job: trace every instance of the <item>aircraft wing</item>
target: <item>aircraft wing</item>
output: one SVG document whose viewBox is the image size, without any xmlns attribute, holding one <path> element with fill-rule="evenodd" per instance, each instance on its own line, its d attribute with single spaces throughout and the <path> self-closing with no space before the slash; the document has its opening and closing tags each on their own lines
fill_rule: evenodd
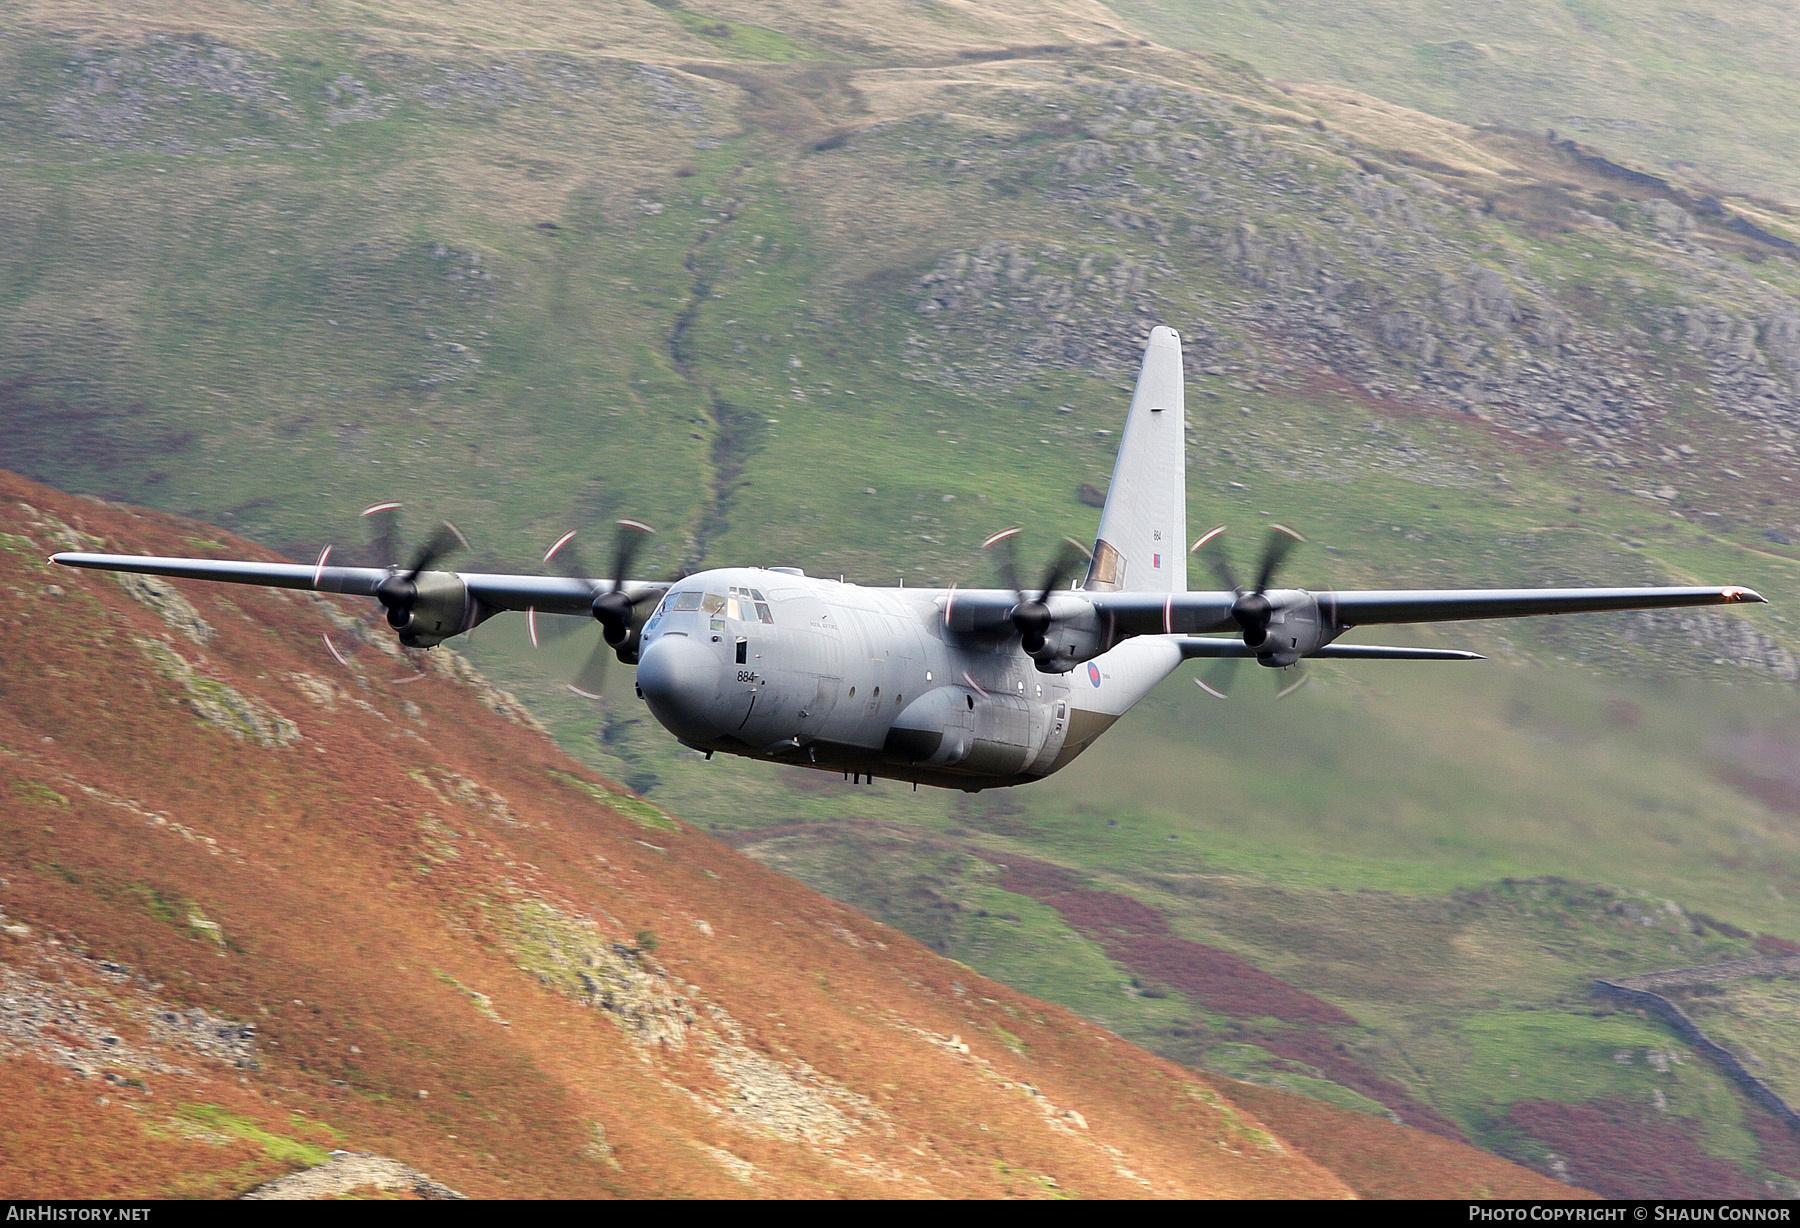
<svg viewBox="0 0 1800 1228">
<path fill-rule="evenodd" d="M 1740 603 L 1760 603 L 1766 600 L 1756 591 L 1739 586 L 1713 587 L 1578 588 L 1570 589 L 1370 591 L 1319 594 L 1321 613 L 1340 626 L 1467 620 Z"/>
<path fill-rule="evenodd" d="M 1694 587 L 1332 591 L 1306 594 L 1317 601 L 1321 618 L 1339 628 L 1376 624 L 1415 623 L 1692 606 L 1765 602 L 1759 592 L 1740 586 Z M 1227 591 L 1163 594 L 1140 592 L 1078 592 L 1104 617 L 1111 618 L 1123 634 L 1195 634 L 1233 629 L 1231 611 L 1236 595 Z M 1273 590 L 1270 597 L 1278 600 L 1298 590 Z"/>
<path fill-rule="evenodd" d="M 204 580 L 373 597 L 380 582 L 390 574 L 386 569 L 236 561 L 64 552 L 51 556 L 51 562 L 70 567 L 129 572 L 174 578 Z M 534 608 L 543 613 L 590 614 L 595 588 L 583 580 L 559 577 L 449 572 L 464 584 L 470 596 L 492 611 L 521 611 Z M 669 588 L 668 582 L 625 581 L 624 589 L 635 596 Z"/>
</svg>

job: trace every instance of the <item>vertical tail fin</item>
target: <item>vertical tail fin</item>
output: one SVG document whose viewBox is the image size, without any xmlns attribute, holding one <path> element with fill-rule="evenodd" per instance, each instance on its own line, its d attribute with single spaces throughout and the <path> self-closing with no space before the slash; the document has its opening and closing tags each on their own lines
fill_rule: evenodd
<svg viewBox="0 0 1800 1228">
<path fill-rule="evenodd" d="M 1152 330 L 1123 434 L 1084 589 L 1103 591 L 1186 592 L 1186 521 L 1183 376 L 1179 334 L 1161 325 Z"/>
</svg>

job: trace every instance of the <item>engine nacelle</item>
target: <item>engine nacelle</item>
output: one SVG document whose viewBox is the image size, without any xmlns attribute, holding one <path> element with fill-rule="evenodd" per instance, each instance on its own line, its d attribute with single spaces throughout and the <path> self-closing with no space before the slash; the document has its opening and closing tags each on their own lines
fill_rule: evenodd
<svg viewBox="0 0 1800 1228">
<path fill-rule="evenodd" d="M 658 605 L 656 601 L 638 601 L 633 607 L 631 619 L 624 629 L 625 635 L 615 643 L 608 637 L 608 642 L 615 650 L 617 658 L 622 664 L 637 665 L 642 644 L 642 632 L 649 619 L 654 613 Z"/>
<path fill-rule="evenodd" d="M 1303 590 L 1276 590 L 1266 594 L 1273 608 L 1263 643 L 1254 646 L 1259 664 L 1275 668 L 1286 668 L 1335 639 L 1344 629 L 1334 625 L 1322 614 L 1318 598 Z"/>
<path fill-rule="evenodd" d="M 407 622 L 396 628 L 401 643 L 408 648 L 429 648 L 468 630 L 478 621 L 466 586 L 459 576 L 450 572 L 423 572 L 414 580 L 418 596 L 409 604 Z"/>
<path fill-rule="evenodd" d="M 1031 654 L 1039 672 L 1062 674 L 1100 655 L 1109 648 L 1107 629 L 1091 603 L 1071 595 L 1051 594 L 1047 602 L 1052 614 L 1052 622 L 1045 634 L 1046 643 L 1038 652 Z"/>
</svg>

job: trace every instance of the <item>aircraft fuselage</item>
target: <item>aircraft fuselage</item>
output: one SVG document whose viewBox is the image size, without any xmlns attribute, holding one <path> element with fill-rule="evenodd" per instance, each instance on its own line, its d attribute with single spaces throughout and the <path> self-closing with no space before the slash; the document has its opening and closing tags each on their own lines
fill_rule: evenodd
<svg viewBox="0 0 1800 1228">
<path fill-rule="evenodd" d="M 698 572 L 673 586 L 643 628 L 637 687 L 654 717 L 689 748 L 968 790 L 1021 784 L 1047 776 L 1073 759 L 1181 662 L 1180 649 L 1169 640 L 1140 636 L 1066 673 L 1041 673 L 1014 637 L 968 640 L 946 630 L 947 590 L 865 587 L 781 571 L 746 568 Z"/>
</svg>

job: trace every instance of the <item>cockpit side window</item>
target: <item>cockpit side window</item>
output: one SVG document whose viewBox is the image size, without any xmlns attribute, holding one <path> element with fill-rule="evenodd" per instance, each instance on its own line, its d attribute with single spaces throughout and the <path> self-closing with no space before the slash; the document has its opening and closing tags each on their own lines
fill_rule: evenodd
<svg viewBox="0 0 1800 1228">
<path fill-rule="evenodd" d="M 732 586 L 726 607 L 727 617 L 740 621 L 773 624 L 773 614 L 764 596 L 760 591 L 749 588 Z"/>
</svg>

